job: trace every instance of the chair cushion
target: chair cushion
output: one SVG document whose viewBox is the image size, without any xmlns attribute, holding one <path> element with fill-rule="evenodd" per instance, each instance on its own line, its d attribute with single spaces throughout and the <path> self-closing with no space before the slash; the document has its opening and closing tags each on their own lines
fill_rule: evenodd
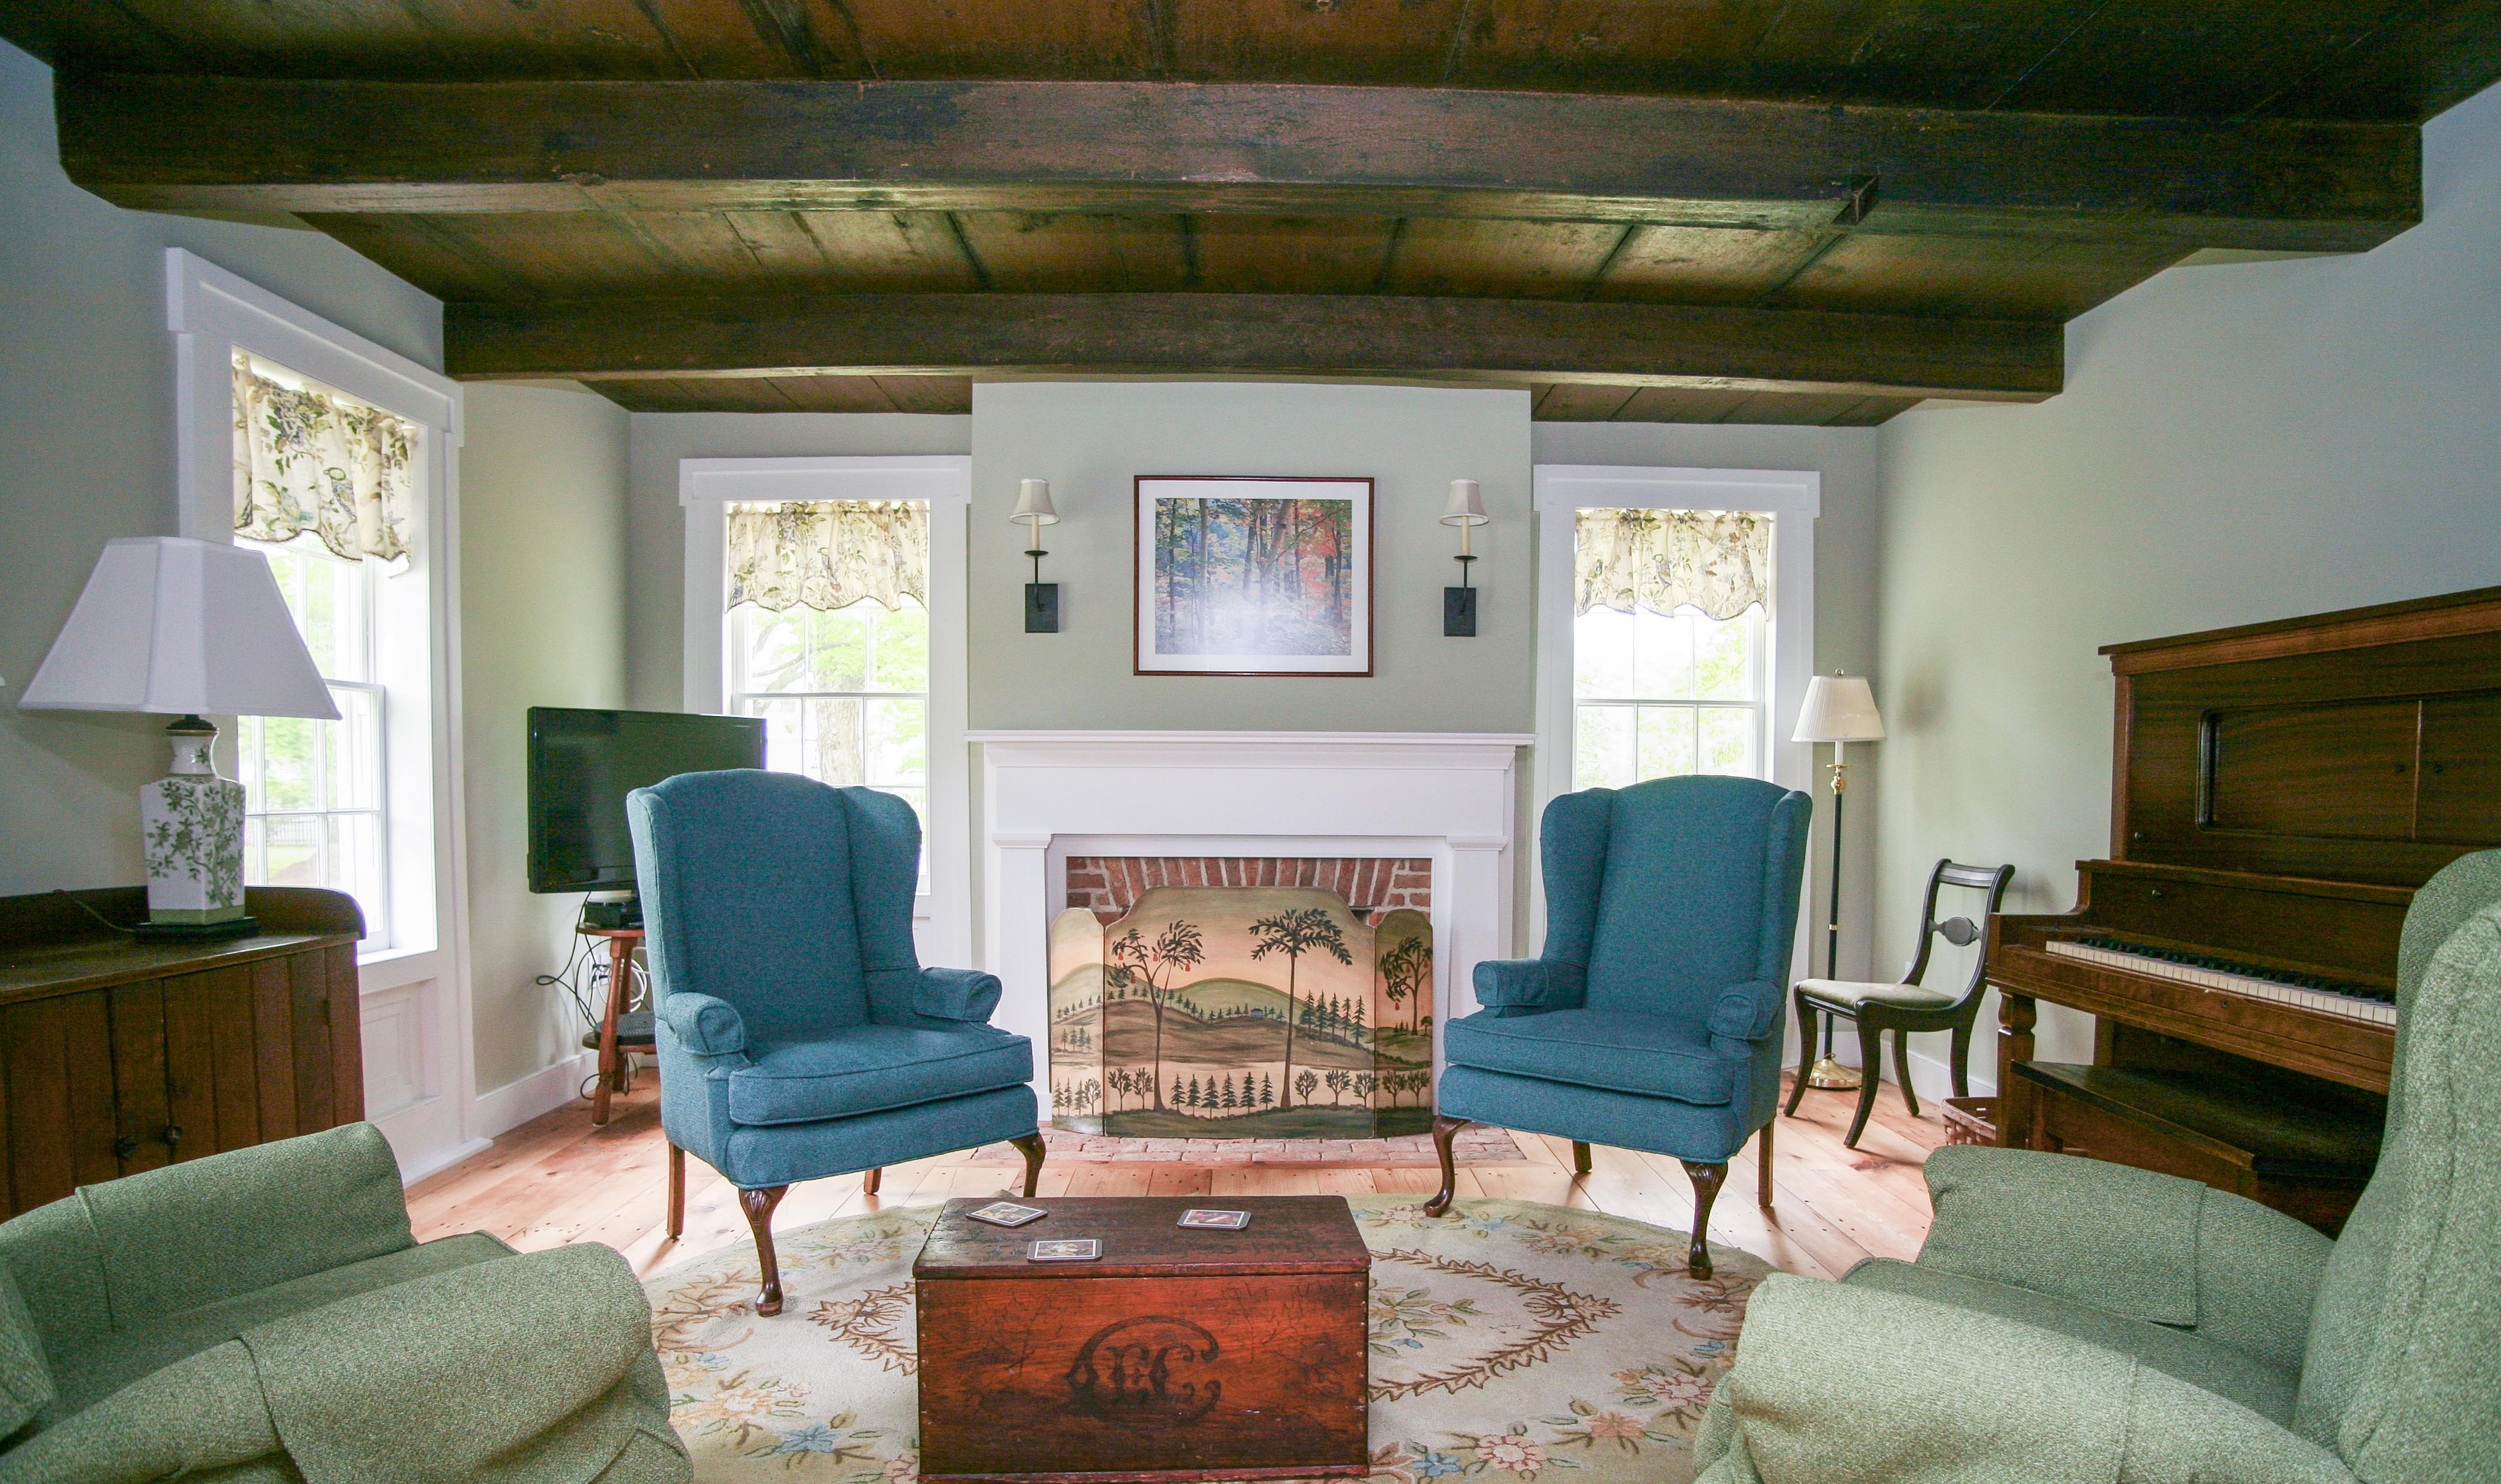
<svg viewBox="0 0 2501 1484">
<path fill-rule="evenodd" d="M 260 1325 L 325 1306 L 343 1299 L 439 1272 L 513 1255 L 513 1248 L 485 1233 L 471 1233 L 428 1242 L 313 1274 L 172 1316 L 133 1316 L 134 1328 L 112 1332 L 52 1361 L 59 1396 L 42 1414 L 47 1424 L 74 1414 L 138 1379 Z"/>
<path fill-rule="evenodd" d="M 1474 1014 L 1449 1023 L 1445 1032 L 1445 1058 L 1452 1065 L 1708 1105 L 1729 1104 L 1750 1065 L 1713 1052 L 1707 1026 L 1631 1010 L 1572 1008 L 1523 1015 Z"/>
<path fill-rule="evenodd" d="M 942 1030 L 869 1023 L 850 1027 L 825 1039 L 750 1047 L 750 1064 L 730 1073 L 727 1102 L 731 1121 L 741 1126 L 765 1126 L 849 1117 L 1028 1083 L 1033 1075 L 1030 1041 L 988 1025 L 967 1025 Z"/>
<path fill-rule="evenodd" d="M 1844 1280 L 1851 1285 L 1891 1292 L 1978 1311 L 2074 1337 L 2135 1358 L 2151 1369 L 2231 1401 L 2283 1426 L 2290 1425 L 2298 1380 L 2297 1373 L 2186 1331 L 2158 1325 L 2026 1289 L 1890 1260 L 1875 1259 L 1856 1265 Z"/>
<path fill-rule="evenodd" d="M 1955 1004 L 1955 996 L 1916 984 L 1860 982 L 1810 978 L 1799 982 L 1798 988 L 1811 1000 L 1846 1009 L 1863 1001 L 1908 1008 L 1942 1008 Z"/>
</svg>

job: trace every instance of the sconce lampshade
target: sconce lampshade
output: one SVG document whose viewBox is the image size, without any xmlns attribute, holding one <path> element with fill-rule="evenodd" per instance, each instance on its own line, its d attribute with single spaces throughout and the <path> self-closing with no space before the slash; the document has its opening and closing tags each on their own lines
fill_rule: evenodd
<svg viewBox="0 0 2501 1484">
<path fill-rule="evenodd" d="M 1462 478 L 1451 480 L 1446 511 L 1439 520 L 1446 525 L 1468 527 L 1487 523 L 1489 518 L 1483 502 L 1478 480 Z"/>
<path fill-rule="evenodd" d="M 20 708 L 149 712 L 173 715 L 229 714 L 337 719 L 340 715 L 273 577 L 266 556 L 244 547 L 187 538 L 119 538 L 107 543 L 67 623 L 18 702 Z"/>
<path fill-rule="evenodd" d="M 1865 677 L 1838 674 L 1814 676 L 1810 681 L 1792 740 L 1799 742 L 1837 742 L 1884 740 L 1886 732 Z"/>
<path fill-rule="evenodd" d="M 1013 522 L 1056 523 L 1059 519 L 1051 500 L 1049 481 L 1041 478 L 1025 478 L 1020 481 L 1017 506 L 1011 518 Z"/>
</svg>

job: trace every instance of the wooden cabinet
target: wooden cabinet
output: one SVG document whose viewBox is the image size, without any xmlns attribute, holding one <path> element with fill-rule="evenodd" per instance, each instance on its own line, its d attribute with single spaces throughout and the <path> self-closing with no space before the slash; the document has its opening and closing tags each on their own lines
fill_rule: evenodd
<svg viewBox="0 0 2501 1484">
<path fill-rule="evenodd" d="M 295 888 L 250 889 L 246 906 L 261 922 L 257 935 L 217 943 L 141 943 L 106 926 L 146 917 L 144 889 L 121 889 L 0 898 L 0 1192 L 12 1216 L 70 1194 L 77 1186 L 357 1120 L 364 1114 L 355 943 L 363 932 L 358 907 L 344 893 Z"/>
</svg>

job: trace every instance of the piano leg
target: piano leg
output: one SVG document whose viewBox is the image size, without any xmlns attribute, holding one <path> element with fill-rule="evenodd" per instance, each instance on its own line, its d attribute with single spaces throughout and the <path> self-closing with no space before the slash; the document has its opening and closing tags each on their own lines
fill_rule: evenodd
<svg viewBox="0 0 2501 1484">
<path fill-rule="evenodd" d="M 2037 1008 L 2033 997 L 2008 994 L 2002 996 L 2000 1010 L 2001 1025 L 1998 1038 L 1998 1143 L 2008 1147 L 2033 1147 L 2033 1112 L 2029 1084 L 2013 1073 L 2015 1064 L 2033 1059 Z"/>
<path fill-rule="evenodd" d="M 1800 1049 L 1799 1061 L 1793 1085 L 1784 1111 L 1784 1116 L 1794 1116 L 1798 1107 L 1816 1058 L 1817 1012 L 1801 993 L 1794 996 Z"/>
<path fill-rule="evenodd" d="M 1893 1031 L 1894 1063 L 1900 1090 L 1908 1111 L 1914 1117 L 1918 1116 L 1918 1106 L 1914 1089 L 1907 1041 L 1908 1031 L 1898 1028 Z"/>
</svg>

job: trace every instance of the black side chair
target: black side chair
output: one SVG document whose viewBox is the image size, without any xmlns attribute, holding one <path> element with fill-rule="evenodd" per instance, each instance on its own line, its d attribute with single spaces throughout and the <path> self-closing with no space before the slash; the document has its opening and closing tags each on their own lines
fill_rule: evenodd
<svg viewBox="0 0 2501 1484">
<path fill-rule="evenodd" d="M 1951 1078 L 1955 1097 L 1969 1097 L 1968 1061 L 1976 1017 L 1984 988 L 1984 958 L 1975 956 L 1967 982 L 1956 992 L 1922 985 L 1934 940 L 1940 936 L 1960 948 L 1980 939 L 1983 929 L 1966 916 L 1936 920 L 1939 890 L 1949 885 L 1986 893 L 1982 919 L 1997 911 L 2015 872 L 2011 865 L 1988 868 L 1940 860 L 1933 870 L 1924 899 L 1917 957 L 1900 984 L 1886 984 L 1808 978 L 1793 989 L 1802 1060 L 1784 1114 L 1795 1116 L 1815 1056 L 1818 1014 L 1854 1020 L 1861 1048 L 1859 1102 L 1845 1144 L 1854 1148 L 1871 1114 L 1881 1077 L 1883 1034 L 1891 1031 L 1900 1090 L 1911 1114 L 1918 1112 L 1908 1057 L 1907 1035 L 1913 1032 L 1951 1031 Z"/>
</svg>

